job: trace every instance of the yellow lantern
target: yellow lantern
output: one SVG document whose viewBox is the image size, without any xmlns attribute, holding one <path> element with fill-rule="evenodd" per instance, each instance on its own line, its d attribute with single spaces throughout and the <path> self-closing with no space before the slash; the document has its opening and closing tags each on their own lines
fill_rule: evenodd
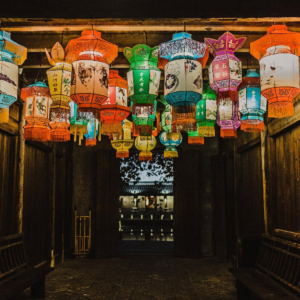
<svg viewBox="0 0 300 300">
<path fill-rule="evenodd" d="M 156 140 L 154 136 L 153 135 L 151 136 L 138 136 L 135 141 L 135 145 L 136 149 L 141 151 L 139 155 L 139 161 L 152 161 L 152 155 L 151 150 L 153 150 L 155 148 L 156 144 Z"/>
</svg>

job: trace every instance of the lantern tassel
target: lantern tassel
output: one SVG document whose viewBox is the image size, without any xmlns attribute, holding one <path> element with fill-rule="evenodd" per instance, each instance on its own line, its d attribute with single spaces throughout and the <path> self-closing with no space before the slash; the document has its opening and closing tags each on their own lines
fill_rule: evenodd
<svg viewBox="0 0 300 300">
<path fill-rule="evenodd" d="M 264 130 L 264 124 L 261 120 L 259 123 L 248 122 L 242 121 L 241 124 L 241 130 L 247 132 L 260 132 Z"/>
<path fill-rule="evenodd" d="M 200 136 L 209 137 L 214 137 L 215 135 L 215 130 L 214 126 L 201 126 L 199 127 L 198 128 L 198 133 Z"/>
<path fill-rule="evenodd" d="M 294 115 L 294 110 L 293 103 L 291 102 L 276 102 L 274 103 L 269 103 L 268 108 L 268 117 L 277 118 L 282 118 L 292 116 Z"/>
</svg>

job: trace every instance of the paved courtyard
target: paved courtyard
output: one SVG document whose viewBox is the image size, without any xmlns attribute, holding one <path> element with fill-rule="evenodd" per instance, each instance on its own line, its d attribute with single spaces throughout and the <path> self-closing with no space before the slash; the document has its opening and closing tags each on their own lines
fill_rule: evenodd
<svg viewBox="0 0 300 300">
<path fill-rule="evenodd" d="M 219 263 L 213 258 L 206 258 L 199 260 L 185 259 L 168 256 L 163 256 L 127 255 L 116 258 L 93 260 L 84 259 L 80 260 L 69 260 L 57 266 L 56 270 L 48 275 L 46 281 L 46 299 L 65 300 L 86 300 L 90 299 L 117 300 L 141 300 L 145 299 L 158 300 L 166 299 L 171 300 L 195 299 L 206 300 L 214 299 L 219 300 L 231 300 L 236 299 L 235 284 L 235 279 L 228 271 L 229 264 Z M 30 299 L 29 295 L 30 291 L 26 290 L 18 298 L 18 300 Z"/>
</svg>

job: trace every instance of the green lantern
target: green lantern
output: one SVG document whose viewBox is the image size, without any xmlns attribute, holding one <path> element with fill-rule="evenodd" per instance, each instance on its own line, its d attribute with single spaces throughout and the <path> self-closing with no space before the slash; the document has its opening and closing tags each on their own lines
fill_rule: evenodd
<svg viewBox="0 0 300 300">
<path fill-rule="evenodd" d="M 161 97 L 158 101 L 165 105 L 165 108 L 161 115 L 161 126 L 162 130 L 168 133 L 172 132 L 172 106 L 166 102 L 165 98 L 166 97 L 162 96 Z"/>
<path fill-rule="evenodd" d="M 217 107 L 216 98 L 217 100 L 216 92 L 211 88 L 209 84 L 204 84 L 203 91 L 202 99 L 197 103 L 196 108 L 196 116 L 198 128 L 198 133 L 200 136 L 209 137 L 214 137 L 215 135 L 215 130 L 214 125 L 216 124 L 217 114 Z"/>
<path fill-rule="evenodd" d="M 158 92 L 160 80 L 160 71 L 157 65 L 158 58 L 158 54 L 159 46 L 152 48 L 146 45 L 137 45 L 131 49 L 127 47 L 124 50 L 124 54 L 130 63 L 130 68 L 127 74 L 128 85 L 129 93 L 129 97 L 134 106 L 136 104 L 149 103 L 153 104 L 156 99 Z"/>
</svg>

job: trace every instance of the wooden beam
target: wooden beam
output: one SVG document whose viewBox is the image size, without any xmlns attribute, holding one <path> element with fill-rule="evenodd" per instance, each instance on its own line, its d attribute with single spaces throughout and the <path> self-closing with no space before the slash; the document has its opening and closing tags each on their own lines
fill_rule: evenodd
<svg viewBox="0 0 300 300">
<path fill-rule="evenodd" d="M 237 148 L 237 152 L 240 154 L 259 144 L 261 143 L 261 138 L 260 137 L 253 139 L 254 140 L 248 142 L 241 146 Z"/>
<path fill-rule="evenodd" d="M 10 117 L 8 123 L 0 123 L 0 130 L 2 130 L 10 134 L 17 136 L 18 135 L 19 127 L 18 129 L 19 125 L 18 122 Z"/>
<path fill-rule="evenodd" d="M 275 234 L 280 237 L 286 238 L 297 242 L 300 242 L 300 233 L 293 232 L 279 229 L 274 229 Z"/>
</svg>

